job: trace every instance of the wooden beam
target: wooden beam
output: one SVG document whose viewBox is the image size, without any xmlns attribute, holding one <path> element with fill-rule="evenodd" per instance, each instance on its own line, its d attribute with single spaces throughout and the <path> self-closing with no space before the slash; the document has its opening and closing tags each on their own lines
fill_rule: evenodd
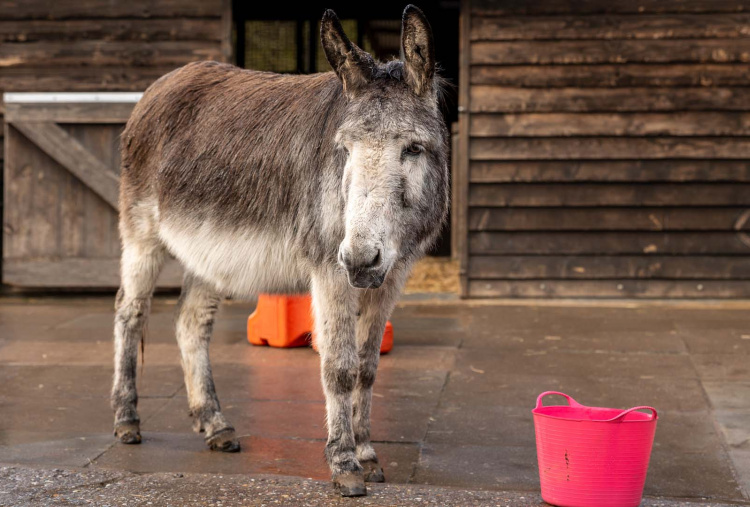
<svg viewBox="0 0 750 507">
<path fill-rule="evenodd" d="M 750 39 L 690 39 L 688 40 L 650 40 L 560 41 L 554 40 L 546 41 L 476 42 L 472 44 L 471 58 L 473 64 L 517 65 L 528 64 L 542 65 L 557 64 L 578 64 L 669 63 L 746 63 L 750 54 Z"/>
<path fill-rule="evenodd" d="M 471 84 L 537 88 L 586 87 L 678 87 L 692 86 L 701 87 L 724 86 L 746 86 L 750 80 L 750 67 L 746 64 L 684 64 L 662 65 L 636 64 L 601 64 L 597 65 L 551 65 L 547 66 L 531 65 L 506 66 L 488 65 L 473 65 L 471 69 Z"/>
<path fill-rule="evenodd" d="M 46 92 L 50 90 L 62 90 L 82 92 L 87 91 L 101 92 L 108 91 L 143 91 L 154 81 L 163 75 L 173 70 L 175 66 L 157 67 L 140 67 L 124 66 L 106 67 L 102 66 L 90 67 L 46 67 L 42 65 L 31 67 L 3 68 L 0 74 L 0 90 L 7 92 Z"/>
<path fill-rule="evenodd" d="M 750 258 L 743 256 L 729 257 L 713 256 L 551 256 L 471 256 L 469 274 L 471 279 L 502 279 L 506 280 L 551 279 L 572 279 L 585 280 L 622 278 L 647 279 L 750 280 Z"/>
<path fill-rule="evenodd" d="M 105 104 L 89 103 L 69 103 L 65 104 L 43 103 L 5 103 L 5 110 L 6 122 L 37 122 L 74 123 L 125 124 L 129 118 L 135 103 L 109 103 Z"/>
<path fill-rule="evenodd" d="M 47 154 L 74 175 L 116 210 L 118 210 L 119 186 L 119 179 L 106 165 L 94 156 L 75 139 L 56 124 L 47 122 L 16 122 L 11 125 L 20 132 Z"/>
<path fill-rule="evenodd" d="M 487 207 L 554 207 L 567 206 L 584 207 L 617 206 L 750 206 L 750 185 L 739 183 L 652 183 L 648 184 L 606 183 L 581 183 L 560 185 L 556 183 L 513 183 L 509 184 L 479 184 L 470 186 L 469 205 Z"/>
<path fill-rule="evenodd" d="M 685 298 L 750 298 L 750 285 L 744 280 L 638 280 L 620 279 L 614 280 L 471 280 L 469 284 L 469 297 L 477 298 L 484 297 L 555 298 L 666 298 L 672 299 Z"/>
<path fill-rule="evenodd" d="M 95 258 L 75 257 L 60 259 L 4 259 L 3 266 L 3 282 L 14 286 L 32 288 L 89 288 L 110 289 L 120 287 L 119 258 Z M 171 259 L 166 262 L 157 281 L 157 288 L 177 288 L 181 286 L 183 270 L 177 260 Z"/>
<path fill-rule="evenodd" d="M 459 140 L 457 144 L 458 154 L 456 158 L 459 175 L 458 179 L 460 187 L 456 195 L 460 201 L 454 207 L 454 212 L 458 214 L 456 222 L 459 229 L 457 234 L 460 238 L 459 263 L 460 293 L 461 297 L 469 296 L 468 277 L 469 247 L 468 228 L 468 206 L 469 184 L 470 154 L 470 122 L 471 102 L 470 59 L 471 44 L 470 40 L 471 24 L 471 0 L 464 0 L 460 3 L 459 34 L 459 83 L 458 98 L 459 102 L 458 113 L 458 132 Z"/>
<path fill-rule="evenodd" d="M 665 231 L 735 231 L 739 230 L 750 232 L 750 211 L 745 207 L 662 207 L 642 207 L 629 207 L 585 208 L 581 207 L 519 208 L 475 207 L 470 208 L 470 230 L 486 232 L 493 231 Z"/>
<path fill-rule="evenodd" d="M 217 18 L 221 16 L 221 0 L 138 0 L 116 1 L 88 0 L 56 0 L 51 2 L 47 0 L 0 0 L 0 11 L 5 19 L 58 19 L 113 18 L 161 18 L 184 17 L 213 17 Z"/>
<path fill-rule="evenodd" d="M 729 38 L 749 38 L 750 15 L 746 13 L 730 13 L 728 14 L 705 14 L 698 16 L 687 14 L 657 15 L 552 16 L 476 16 L 472 23 L 472 40 L 605 40 L 638 39 L 653 40 L 664 39 Z"/>
<path fill-rule="evenodd" d="M 63 43 L 44 41 L 0 45 L 0 68 L 29 67 L 42 66 L 64 68 L 72 66 L 79 66 L 83 63 L 93 66 L 133 66 L 137 67 L 156 66 L 164 66 L 177 67 L 194 61 L 222 59 L 221 44 L 216 41 L 124 41 L 79 40 Z"/>
<path fill-rule="evenodd" d="M 523 88 L 477 85 L 472 85 L 471 90 L 471 112 L 539 113 L 544 112 L 624 112 L 697 111 L 750 111 L 750 90 L 746 87 L 716 88 L 703 87 L 661 88 Z"/>
<path fill-rule="evenodd" d="M 471 163 L 471 183 L 510 183 L 559 182 L 563 183 L 582 182 L 750 182 L 750 162 L 743 160 L 729 160 L 671 159 L 653 160 L 632 159 L 613 161 L 589 160 L 493 161 L 475 161 Z"/>
<path fill-rule="evenodd" d="M 470 153 L 472 160 L 536 160 L 569 159 L 573 160 L 592 159 L 678 159 L 682 158 L 713 159 L 750 159 L 750 139 L 746 137 L 733 138 L 711 137 L 650 137 L 646 138 L 594 137 L 585 138 L 474 138 L 471 142 Z"/>
<path fill-rule="evenodd" d="M 628 1 L 596 0 L 506 0 L 502 1 L 492 0 L 473 0 L 471 12 L 483 15 L 503 16 L 508 15 L 563 15 L 624 14 L 640 15 L 645 14 L 681 13 L 728 13 L 745 12 L 750 10 L 750 0 L 648 0 Z"/>
<path fill-rule="evenodd" d="M 721 112 L 704 112 L 638 113 L 580 113 L 478 114 L 472 115 L 471 124 L 471 135 L 475 137 L 547 137 L 600 136 L 750 136 L 750 113 L 729 111 Z"/>
<path fill-rule="evenodd" d="M 469 237 L 471 255 L 676 255 L 736 255 L 747 256 L 750 252 L 750 240 L 745 232 L 684 231 L 672 232 L 633 232 L 627 231 L 597 232 L 557 232 L 536 231 L 532 232 L 472 232 Z"/>
<path fill-rule="evenodd" d="M 189 18 L 147 19 L 123 18 L 117 19 L 34 20 L 0 20 L 0 42 L 13 42 L 24 43 L 36 41 L 54 41 L 59 43 L 84 39 L 95 40 L 123 41 L 127 40 L 136 41 L 203 40 L 220 41 L 220 20 L 212 18 Z"/>
<path fill-rule="evenodd" d="M 221 41 L 221 51 L 223 58 L 222 62 L 229 63 L 235 63 L 234 47 L 232 43 L 233 39 L 233 17 L 232 0 L 222 0 L 220 29 L 217 31 Z"/>
<path fill-rule="evenodd" d="M 461 243 L 466 241 L 466 237 L 461 237 L 462 227 L 458 224 L 459 217 L 458 208 L 465 205 L 461 201 L 461 189 L 464 184 L 468 185 L 468 180 L 465 184 L 461 179 L 462 174 L 459 168 L 460 163 L 459 158 L 459 133 L 458 122 L 451 123 L 451 201 L 452 205 L 451 216 L 451 258 L 455 260 L 460 260 Z"/>
</svg>

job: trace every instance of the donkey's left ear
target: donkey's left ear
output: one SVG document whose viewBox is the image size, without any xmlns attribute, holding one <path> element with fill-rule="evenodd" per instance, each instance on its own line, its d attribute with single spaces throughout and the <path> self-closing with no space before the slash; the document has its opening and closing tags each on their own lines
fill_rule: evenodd
<svg viewBox="0 0 750 507">
<path fill-rule="evenodd" d="M 434 49 L 434 43 L 432 29 L 423 12 L 414 5 L 408 5 L 404 11 L 402 19 L 401 46 L 401 58 L 404 63 L 407 82 L 415 93 L 421 96 L 431 90 L 436 67 Z"/>
</svg>

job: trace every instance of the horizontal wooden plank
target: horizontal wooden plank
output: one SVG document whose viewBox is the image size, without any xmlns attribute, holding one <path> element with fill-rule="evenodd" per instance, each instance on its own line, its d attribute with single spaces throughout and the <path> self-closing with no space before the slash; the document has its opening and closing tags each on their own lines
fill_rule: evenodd
<svg viewBox="0 0 750 507">
<path fill-rule="evenodd" d="M 630 208 L 506 208 L 474 207 L 469 210 L 469 230 L 474 231 L 613 231 L 617 230 L 640 231 L 695 231 L 700 230 L 719 231 L 750 230 L 750 211 L 747 207 L 683 208 L 634 207 Z"/>
<path fill-rule="evenodd" d="M 107 289 L 116 288 L 120 286 L 119 267 L 119 259 L 83 258 L 41 259 L 18 259 L 10 258 L 3 260 L 3 283 L 18 287 L 35 288 L 90 288 Z M 182 280 L 182 269 L 177 261 L 170 259 L 166 263 L 158 279 L 157 288 L 177 288 L 181 286 Z"/>
<path fill-rule="evenodd" d="M 585 41 L 494 41 L 490 42 L 478 41 L 471 44 L 471 63 L 486 65 L 514 65 L 533 64 L 538 65 L 561 64 L 652 63 L 737 63 L 750 61 L 750 39 L 683 39 L 681 40 L 607 40 Z"/>
<path fill-rule="evenodd" d="M 202 40 L 221 41 L 221 28 L 219 18 L 180 18 L 158 19 L 129 19 L 43 20 L 30 20 L 0 21 L 0 42 L 69 41 L 85 39 L 96 40 L 115 40 L 158 41 L 181 40 Z"/>
<path fill-rule="evenodd" d="M 471 84 L 524 87 L 539 87 L 547 89 L 555 87 L 642 87 L 701 86 L 705 87 L 718 86 L 745 86 L 750 84 L 750 66 L 743 64 L 682 64 L 662 65 L 632 64 L 618 65 L 603 64 L 599 65 L 554 65 L 546 66 L 530 65 L 508 66 L 473 65 L 470 70 Z"/>
<path fill-rule="evenodd" d="M 750 257 L 679 256 L 552 256 L 472 256 L 469 260 L 469 277 L 473 279 L 508 279 L 512 280 L 535 279 L 683 279 L 714 280 L 750 280 Z"/>
<path fill-rule="evenodd" d="M 510 184 L 471 184 L 469 191 L 469 205 L 488 207 L 551 207 L 568 206 L 587 207 L 610 206 L 739 206 L 750 205 L 750 184 L 732 183 L 673 183 L 626 184 L 614 183 L 537 184 L 512 183 Z"/>
<path fill-rule="evenodd" d="M 221 60 L 222 56 L 219 41 L 160 41 L 152 42 L 130 41 L 90 41 L 84 40 L 70 42 L 63 44 L 51 42 L 7 43 L 0 45 L 0 67 L 19 67 L 42 66 L 61 67 L 86 65 L 91 66 L 125 65 L 144 66 L 177 66 L 199 60 Z"/>
<path fill-rule="evenodd" d="M 470 156 L 472 160 L 528 160 L 551 159 L 632 159 L 636 158 L 647 159 L 695 158 L 710 159 L 750 159 L 750 138 L 663 137 L 641 138 L 589 137 L 587 138 L 473 138 L 470 143 Z"/>
<path fill-rule="evenodd" d="M 48 0 L 0 0 L 0 17 L 5 20 L 20 19 L 122 18 L 191 17 L 220 17 L 222 12 L 222 0 L 140 0 L 118 1 L 86 0 L 56 0 L 52 2 Z"/>
<path fill-rule="evenodd" d="M 553 16 L 537 17 L 529 16 L 473 16 L 471 20 L 471 40 L 545 40 L 549 39 L 562 40 L 599 39 L 605 40 L 618 39 L 664 39 L 687 38 L 741 38 L 750 36 L 750 14 L 704 14 L 699 16 L 679 14 L 665 15 L 655 15 Z"/>
<path fill-rule="evenodd" d="M 750 113 L 740 112 L 675 112 L 673 113 L 556 113 L 502 114 L 478 113 L 470 117 L 470 135 L 477 137 L 592 136 L 750 136 Z"/>
<path fill-rule="evenodd" d="M 660 255 L 750 255 L 750 240 L 745 232 L 702 232 L 472 232 L 469 236 L 469 245 L 471 254 L 484 255 L 637 255 L 641 254 Z"/>
<path fill-rule="evenodd" d="M 41 91 L 143 91 L 158 78 L 174 69 L 177 65 L 161 67 L 108 66 L 84 67 L 41 67 L 37 66 L 14 68 L 3 68 L 0 74 L 0 90 L 7 91 L 26 91 L 30 92 Z"/>
<path fill-rule="evenodd" d="M 704 111 L 709 110 L 746 111 L 750 110 L 750 88 L 606 88 L 566 88 L 544 89 L 473 85 L 470 91 L 471 112 L 505 112 L 509 113 L 534 112 L 647 112 L 672 111 L 677 110 Z"/>
<path fill-rule="evenodd" d="M 750 285 L 746 281 L 728 280 L 718 281 L 714 280 L 696 281 L 678 280 L 567 280 L 561 281 L 547 280 L 543 281 L 493 280 L 470 280 L 468 286 L 468 296 L 474 298 L 496 297 L 521 298 L 558 298 L 562 297 L 575 298 L 660 298 L 676 299 L 681 298 L 750 298 Z"/>
<path fill-rule="evenodd" d="M 746 0 L 647 0 L 614 2 L 606 0 L 474 0 L 471 5 L 473 13 L 480 15 L 529 15 L 602 14 L 643 14 L 666 13 L 726 13 L 750 11 L 750 1 Z"/>
<path fill-rule="evenodd" d="M 90 188 L 114 209 L 118 211 L 119 187 L 119 179 L 112 170 L 90 152 L 77 140 L 56 124 L 45 122 L 15 122 L 11 125 L 62 166 L 73 174 L 82 182 Z"/>
<path fill-rule="evenodd" d="M 5 107 L 5 117 L 7 122 L 24 121 L 45 121 L 59 123 L 126 123 L 135 104 L 131 103 L 110 103 L 106 104 L 94 103 L 48 104 L 29 104 L 7 103 Z"/>
<path fill-rule="evenodd" d="M 741 160 L 666 160 L 585 161 L 570 160 L 560 161 L 472 161 L 470 168 L 470 180 L 474 183 L 532 182 L 729 182 L 750 182 L 750 162 Z"/>
</svg>

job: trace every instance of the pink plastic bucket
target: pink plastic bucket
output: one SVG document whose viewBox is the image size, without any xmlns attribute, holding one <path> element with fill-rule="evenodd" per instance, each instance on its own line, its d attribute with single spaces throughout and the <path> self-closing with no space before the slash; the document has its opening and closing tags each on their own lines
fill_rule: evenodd
<svg viewBox="0 0 750 507">
<path fill-rule="evenodd" d="M 549 391 L 541 394 L 533 411 L 542 498 L 548 503 L 558 506 L 571 507 L 635 507 L 640 504 L 651 452 L 658 417 L 655 408 L 642 406 L 624 410 L 583 406 L 566 394 Z M 543 407 L 542 398 L 552 394 L 564 396 L 570 405 Z M 651 413 L 637 412 L 642 409 Z"/>
</svg>

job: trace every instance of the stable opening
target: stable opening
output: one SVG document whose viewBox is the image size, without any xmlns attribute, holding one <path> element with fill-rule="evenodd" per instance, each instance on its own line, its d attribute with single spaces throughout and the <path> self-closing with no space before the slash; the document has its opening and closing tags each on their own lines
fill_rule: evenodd
<svg viewBox="0 0 750 507">
<path fill-rule="evenodd" d="M 282 3 L 255 5 L 235 0 L 233 6 L 235 61 L 238 66 L 251 69 L 276 72 L 301 74 L 331 71 L 322 49 L 319 38 L 321 17 L 327 7 L 335 10 L 348 36 L 359 46 L 380 60 L 388 60 L 398 56 L 400 44 L 401 15 L 407 3 L 388 1 L 366 6 L 338 2 L 310 3 L 292 8 Z M 435 37 L 436 53 L 442 74 L 453 86 L 446 90 L 443 111 L 448 129 L 458 118 L 457 104 L 459 55 L 458 49 L 459 1 L 432 1 L 419 4 L 431 23 Z M 450 218 L 431 254 L 437 256 L 451 256 Z"/>
</svg>

